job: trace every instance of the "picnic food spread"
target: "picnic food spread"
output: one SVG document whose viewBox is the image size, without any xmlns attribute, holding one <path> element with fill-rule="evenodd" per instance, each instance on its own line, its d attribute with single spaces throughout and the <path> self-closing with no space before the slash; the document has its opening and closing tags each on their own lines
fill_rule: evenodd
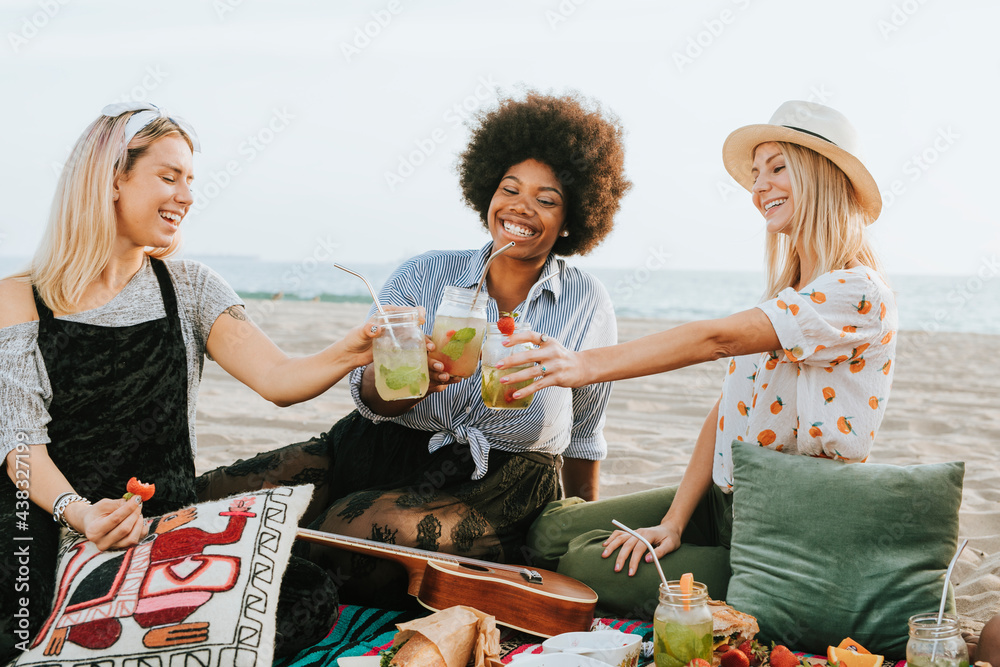
<svg viewBox="0 0 1000 667">
<path fill-rule="evenodd" d="M 470 661 L 474 667 L 502 667 L 499 655 L 499 634 L 494 617 L 468 606 L 454 606 L 420 619 L 397 625 L 398 631 L 389 650 L 383 652 L 381 664 L 385 667 L 465 667 Z"/>
<path fill-rule="evenodd" d="M 708 604 L 712 614 L 713 624 L 712 632 L 713 636 L 712 651 L 727 650 L 723 647 L 739 647 L 744 643 L 753 639 L 759 631 L 756 619 L 751 615 L 738 611 L 723 601 L 709 600 Z"/>
</svg>

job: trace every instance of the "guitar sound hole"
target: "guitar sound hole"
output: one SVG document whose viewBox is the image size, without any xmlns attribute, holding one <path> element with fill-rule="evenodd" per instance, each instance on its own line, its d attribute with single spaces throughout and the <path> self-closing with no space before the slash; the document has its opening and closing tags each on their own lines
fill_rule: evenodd
<svg viewBox="0 0 1000 667">
<path fill-rule="evenodd" d="M 463 563 L 461 563 L 460 567 L 472 570 L 478 572 L 487 572 L 491 571 L 488 568 L 481 566 Z"/>
</svg>

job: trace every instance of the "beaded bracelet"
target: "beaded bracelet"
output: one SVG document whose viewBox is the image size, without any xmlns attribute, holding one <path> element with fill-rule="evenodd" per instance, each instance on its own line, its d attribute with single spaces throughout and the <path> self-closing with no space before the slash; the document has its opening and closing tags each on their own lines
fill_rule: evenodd
<svg viewBox="0 0 1000 667">
<path fill-rule="evenodd" d="M 83 497 L 73 492 L 67 492 L 58 496 L 53 506 L 53 520 L 62 526 L 70 530 L 76 530 L 66 520 L 64 516 L 64 511 L 71 503 L 78 502 L 83 502 L 91 506 L 90 501 Z"/>
</svg>

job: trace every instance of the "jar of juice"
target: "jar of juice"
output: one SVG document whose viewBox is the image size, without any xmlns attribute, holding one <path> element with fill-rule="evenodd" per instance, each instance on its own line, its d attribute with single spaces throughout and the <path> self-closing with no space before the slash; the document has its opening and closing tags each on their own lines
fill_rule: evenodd
<svg viewBox="0 0 1000 667">
<path fill-rule="evenodd" d="M 707 605 L 707 588 L 703 583 L 693 582 L 691 594 L 685 595 L 681 592 L 680 581 L 674 580 L 659 587 L 659 604 L 654 614 L 654 659 L 657 667 L 684 667 L 692 660 L 699 658 L 712 664 L 713 617 Z"/>
<path fill-rule="evenodd" d="M 906 659 L 908 667 L 968 667 L 969 659 L 967 646 L 961 634 L 957 616 L 945 614 L 939 623 L 937 613 L 928 613 L 913 616 L 908 620 L 909 638 L 906 648 Z"/>
<path fill-rule="evenodd" d="M 502 377 L 535 365 L 529 364 L 500 369 L 495 367 L 498 362 L 518 352 L 529 350 L 534 347 L 530 342 L 507 347 L 501 344 L 507 337 L 499 331 L 496 323 L 488 323 L 486 337 L 482 351 L 482 397 L 486 407 L 497 410 L 527 408 L 531 403 L 534 394 L 513 400 L 512 393 L 532 383 L 533 378 L 518 383 L 502 384 L 499 381 Z M 517 323 L 514 333 L 531 332 L 531 323 Z"/>
<path fill-rule="evenodd" d="M 425 337 L 419 323 L 419 312 L 414 308 L 378 314 L 376 322 L 385 328 L 380 336 L 373 340 L 373 361 L 376 389 L 382 399 L 388 401 L 413 399 L 423 397 L 426 393 L 429 385 L 428 358 Z"/>
<path fill-rule="evenodd" d="M 488 295 L 481 292 L 473 302 L 474 289 L 446 285 L 442 300 L 435 314 L 434 326 L 431 336 L 436 348 L 429 357 L 444 364 L 444 371 L 455 377 L 464 378 L 471 377 L 475 372 L 479 361 L 480 351 L 486 327 L 486 309 L 489 299 Z"/>
</svg>

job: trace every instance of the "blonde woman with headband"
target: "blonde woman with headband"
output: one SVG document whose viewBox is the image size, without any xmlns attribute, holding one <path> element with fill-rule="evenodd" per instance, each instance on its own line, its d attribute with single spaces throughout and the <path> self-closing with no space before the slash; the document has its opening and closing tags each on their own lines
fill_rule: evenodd
<svg viewBox="0 0 1000 667">
<path fill-rule="evenodd" d="M 789 454 L 862 462 L 867 459 L 883 416 L 892 380 L 898 311 L 865 230 L 879 215 L 882 200 L 874 180 L 859 158 L 857 136 L 848 121 L 834 109 L 801 101 L 782 104 L 769 123 L 739 128 L 728 137 L 723 150 L 726 169 L 749 193 L 766 226 L 767 287 L 764 300 L 755 308 L 720 319 L 692 323 L 612 347 L 571 352 L 551 337 L 528 334 L 512 335 L 510 345 L 529 340 L 540 347 L 505 359 L 507 367 L 536 362 L 537 367 L 506 376 L 511 383 L 542 377 L 513 396 L 527 395 L 549 386 L 572 387 L 669 371 L 701 362 L 730 357 L 719 401 L 707 416 L 680 486 L 589 503 L 571 498 L 550 504 L 530 530 L 529 545 L 540 566 L 554 567 L 591 585 L 599 594 L 601 607 L 622 614 L 655 610 L 659 578 L 646 547 L 628 533 L 608 530 L 613 517 L 641 530 L 670 580 L 691 571 L 715 599 L 725 599 L 728 584 L 733 482 L 732 441 L 746 441 Z"/>
<path fill-rule="evenodd" d="M 290 359 L 247 318 L 240 298 L 217 274 L 195 261 L 167 259 L 178 246 L 178 229 L 192 205 L 192 152 L 199 149 L 198 137 L 188 123 L 149 104 L 108 105 L 78 140 L 59 180 L 46 235 L 26 272 L 0 281 L 0 448 L 8 473 L 0 479 L 0 533 L 7 554 L 14 553 L 13 535 L 32 537 L 30 565 L 30 630 L 33 635 L 48 614 L 53 591 L 59 524 L 83 534 L 102 550 L 136 545 L 147 529 L 143 519 L 196 503 L 194 457 L 197 390 L 206 353 L 226 370 L 272 403 L 289 406 L 324 392 L 354 368 L 372 362 L 371 341 L 379 332 L 370 322 L 349 332 L 345 338 L 313 356 Z M 15 569 L 0 565 L 0 658 L 12 658 L 14 637 Z M 145 503 L 121 498 L 131 476 L 156 484 L 156 496 Z M 16 509 L 27 514 L 28 531 L 15 529 Z M 303 632 L 328 630 L 329 616 Z M 15 474 L 15 469 L 30 469 L 30 486 Z M 319 586 L 326 574 L 312 566 L 311 578 Z"/>
</svg>

